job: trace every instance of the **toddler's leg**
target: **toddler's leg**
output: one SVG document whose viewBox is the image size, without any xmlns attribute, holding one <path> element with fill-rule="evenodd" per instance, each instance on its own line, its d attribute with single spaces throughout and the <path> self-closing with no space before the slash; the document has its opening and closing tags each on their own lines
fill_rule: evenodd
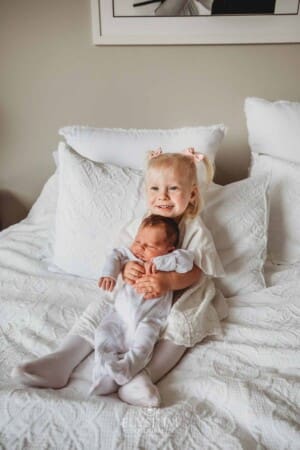
<svg viewBox="0 0 300 450">
<path fill-rule="evenodd" d="M 146 368 L 147 372 L 151 379 L 153 383 L 157 383 L 161 379 L 172 369 L 173 369 L 180 360 L 184 354 L 187 349 L 186 346 L 178 345 L 169 340 L 160 340 L 157 344 L 154 351 L 152 358 Z"/>
<path fill-rule="evenodd" d="M 93 302 L 88 306 L 80 318 L 76 322 L 70 332 L 57 351 L 34 361 L 19 365 L 13 370 L 11 375 L 17 381 L 32 386 L 39 387 L 60 388 L 66 385 L 74 369 L 93 349 L 93 343 L 95 330 L 109 309 L 109 305 L 104 298 L 100 298 L 99 301 Z"/>
<path fill-rule="evenodd" d="M 158 390 L 154 384 L 170 371 L 179 361 L 185 352 L 187 347 L 177 345 L 168 340 L 161 340 L 155 347 L 152 358 L 145 370 L 144 370 L 137 375 L 127 384 L 126 384 L 119 389 L 118 394 L 121 399 L 127 403 L 138 406 L 151 407 L 158 407 L 160 404 L 160 398 Z"/>
<path fill-rule="evenodd" d="M 74 336 L 70 335 L 64 340 L 59 350 L 46 356 L 39 358 L 34 361 L 22 364 L 13 369 L 11 376 L 17 381 L 29 386 L 51 388 L 61 388 L 66 385 L 74 369 L 93 349 L 91 345 L 84 339 L 78 336 Z"/>
</svg>

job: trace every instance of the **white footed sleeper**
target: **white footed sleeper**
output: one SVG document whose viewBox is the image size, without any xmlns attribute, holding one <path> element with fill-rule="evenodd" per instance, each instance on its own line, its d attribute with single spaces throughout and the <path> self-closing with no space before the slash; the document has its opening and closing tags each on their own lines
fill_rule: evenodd
<svg viewBox="0 0 300 450">
<path fill-rule="evenodd" d="M 114 391 L 117 385 L 124 385 L 147 365 L 151 357 L 153 349 L 165 325 L 172 306 L 173 292 L 169 292 L 163 296 L 149 300 L 144 300 L 143 295 L 137 293 L 131 285 L 123 283 L 116 291 L 114 309 L 106 315 L 95 332 L 95 362 L 93 374 L 93 385 L 90 391 L 100 394 L 107 394 Z M 152 260 L 158 271 L 174 271 L 181 273 L 190 271 L 193 266 L 194 255 L 191 251 L 178 249 L 165 255 L 156 257 Z M 110 277 L 116 280 L 123 266 L 129 261 L 137 261 L 142 264 L 144 263 L 134 256 L 128 248 L 124 247 L 114 249 L 107 259 L 101 275 L 103 277 Z"/>
</svg>

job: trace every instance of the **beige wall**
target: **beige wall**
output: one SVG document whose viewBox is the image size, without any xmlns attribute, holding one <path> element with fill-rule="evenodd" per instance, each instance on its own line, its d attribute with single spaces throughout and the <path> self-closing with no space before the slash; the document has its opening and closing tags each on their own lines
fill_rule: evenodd
<svg viewBox="0 0 300 450">
<path fill-rule="evenodd" d="M 1 0 L 0 27 L 1 64 L 0 77 L 0 188 L 10 191 L 29 206 L 37 196 L 43 184 L 54 168 L 51 153 L 57 145 L 59 127 L 72 124 L 115 127 L 172 127 L 223 122 L 230 128 L 218 160 L 218 179 L 226 182 L 238 179 L 246 175 L 249 156 L 245 121 L 243 111 L 243 101 L 246 96 L 259 96 L 269 99 L 284 99 L 300 101 L 299 77 L 300 71 L 300 44 L 288 45 L 169 46 L 119 47 L 96 47 L 91 44 L 90 0 L 61 0 L 57 1 L 35 0 Z"/>
</svg>

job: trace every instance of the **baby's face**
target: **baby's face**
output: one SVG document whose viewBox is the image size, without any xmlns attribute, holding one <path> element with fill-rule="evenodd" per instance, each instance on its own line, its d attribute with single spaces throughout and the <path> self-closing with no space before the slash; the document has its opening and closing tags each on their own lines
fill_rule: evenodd
<svg viewBox="0 0 300 450">
<path fill-rule="evenodd" d="M 149 261 L 153 258 L 157 256 L 161 256 L 166 254 L 175 249 L 175 247 L 171 245 L 167 238 L 165 230 L 163 226 L 146 226 L 140 228 L 130 248 L 130 249 L 135 256 L 145 262 Z"/>
</svg>

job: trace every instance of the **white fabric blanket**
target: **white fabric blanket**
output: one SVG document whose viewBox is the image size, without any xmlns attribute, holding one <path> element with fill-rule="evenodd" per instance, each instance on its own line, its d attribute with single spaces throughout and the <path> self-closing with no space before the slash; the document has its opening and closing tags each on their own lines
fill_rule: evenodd
<svg viewBox="0 0 300 450">
<path fill-rule="evenodd" d="M 267 273 L 271 287 L 259 292 L 229 299 L 230 313 L 224 324 L 224 338 L 218 340 L 208 339 L 188 352 L 179 365 L 158 384 L 164 405 L 159 409 L 144 409 L 123 404 L 116 396 L 86 398 L 91 380 L 93 359 L 91 354 L 75 371 L 68 386 L 60 390 L 27 388 L 13 383 L 9 375 L 15 364 L 43 355 L 54 350 L 90 301 L 96 300 L 99 293 L 96 282 L 47 271 L 47 264 L 42 259 L 52 216 L 45 211 L 42 217 L 33 211 L 25 221 L 0 233 L 0 448 L 9 450 L 20 449 L 109 449 L 135 450 L 172 449 L 176 450 L 211 449 L 300 449 L 300 294 L 300 266 L 293 266 L 274 274 L 274 270 Z"/>
</svg>

